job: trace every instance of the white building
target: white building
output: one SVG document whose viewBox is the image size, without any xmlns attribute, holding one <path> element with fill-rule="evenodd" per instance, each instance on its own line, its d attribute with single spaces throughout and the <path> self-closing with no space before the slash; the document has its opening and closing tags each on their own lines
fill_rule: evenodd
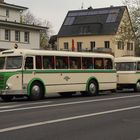
<svg viewBox="0 0 140 140">
<path fill-rule="evenodd" d="M 21 14 L 24 13 L 22 12 L 28 9 L 27 7 L 20 6 L 7 3 L 4 2 L 4 0 L 0 0 L 0 50 L 7 49 L 11 49 L 13 48 L 15 44 L 17 44 L 19 48 L 32 49 L 39 49 L 40 47 L 40 31 L 46 28 L 48 27 L 37 26 L 35 25 L 24 24 L 20 22 L 21 18 Z"/>
</svg>

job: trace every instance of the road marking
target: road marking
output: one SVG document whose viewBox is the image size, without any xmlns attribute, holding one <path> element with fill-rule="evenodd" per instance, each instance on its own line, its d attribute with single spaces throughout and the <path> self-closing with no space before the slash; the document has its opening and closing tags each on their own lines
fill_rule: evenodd
<svg viewBox="0 0 140 140">
<path fill-rule="evenodd" d="M 45 104 L 52 103 L 52 101 L 48 101 L 44 102 L 40 102 L 30 103 L 23 104 L 13 105 L 11 104 L 10 106 L 10 104 L 6 106 L 1 106 L 0 109 L 12 108 L 19 107 L 27 105 L 28 107 L 28 105 L 32 105 Z"/>
<path fill-rule="evenodd" d="M 4 106 L 0 107 L 0 109 L 12 108 L 20 106 L 18 105 L 13 105 L 11 106 Z"/>
<path fill-rule="evenodd" d="M 62 122 L 74 120 L 86 118 L 91 117 L 102 115 L 114 113 L 119 112 L 132 110 L 136 109 L 140 109 L 140 106 L 136 106 L 132 107 L 124 108 L 119 109 L 111 110 L 101 112 L 88 114 L 76 116 L 65 118 L 58 119 L 54 120 L 46 121 L 34 123 L 23 125 L 16 126 L 2 129 L 0 129 L 0 133 L 8 132 L 11 131 L 23 129 L 28 128 L 40 126 L 50 124 Z"/>
<path fill-rule="evenodd" d="M 115 97 L 112 98 L 100 99 L 89 100 L 81 101 L 70 102 L 66 103 L 52 104 L 39 106 L 27 107 L 21 108 L 17 108 L 4 110 L 0 110 L 0 113 L 10 112 L 17 111 L 29 110 L 34 109 L 38 109 L 52 107 L 62 106 L 69 105 L 81 104 L 94 102 L 107 101 L 113 100 L 124 99 L 138 97 L 140 97 L 140 95 L 132 95 L 134 96 L 129 96 L 117 97 L 113 98 Z"/>
</svg>

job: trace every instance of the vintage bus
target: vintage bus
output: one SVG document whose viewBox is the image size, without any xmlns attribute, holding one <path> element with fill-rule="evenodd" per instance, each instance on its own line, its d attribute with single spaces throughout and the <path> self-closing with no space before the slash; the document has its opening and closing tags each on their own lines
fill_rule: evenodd
<svg viewBox="0 0 140 140">
<path fill-rule="evenodd" d="M 130 56 L 126 57 L 121 57 L 115 58 L 116 67 L 117 73 L 117 88 L 121 90 L 121 89 L 128 88 L 133 88 L 135 92 L 136 91 L 140 91 L 140 59 L 139 57 L 135 57 Z"/>
<path fill-rule="evenodd" d="M 85 95 L 97 95 L 98 91 L 105 90 L 112 90 L 116 89 L 116 71 L 114 68 L 114 56 L 107 54 L 75 52 L 57 51 L 32 50 L 15 49 L 13 50 L 9 50 L 1 52 L 0 57 L 0 97 L 5 101 L 9 101 L 15 97 L 19 97 L 26 96 L 32 100 L 38 100 L 44 98 L 45 95 L 51 93 L 58 93 L 63 96 L 69 96 L 79 91 Z"/>
</svg>

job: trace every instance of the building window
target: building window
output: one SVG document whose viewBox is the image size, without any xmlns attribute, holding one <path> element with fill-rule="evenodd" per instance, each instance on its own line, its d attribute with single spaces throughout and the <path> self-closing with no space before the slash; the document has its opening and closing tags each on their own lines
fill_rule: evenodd
<svg viewBox="0 0 140 140">
<path fill-rule="evenodd" d="M 105 41 L 104 44 L 105 49 L 106 48 L 110 48 L 110 42 L 109 41 Z"/>
<path fill-rule="evenodd" d="M 29 43 L 29 32 L 25 32 L 24 35 L 24 41 L 28 43 Z"/>
<path fill-rule="evenodd" d="M 68 50 L 69 49 L 69 45 L 68 42 L 64 42 L 64 50 Z"/>
<path fill-rule="evenodd" d="M 7 7 L 6 12 L 6 16 L 9 17 L 9 9 Z"/>
<path fill-rule="evenodd" d="M 90 44 L 90 50 L 93 51 L 95 49 L 96 45 L 95 41 L 91 41 Z"/>
<path fill-rule="evenodd" d="M 20 42 L 20 31 L 15 31 L 15 41 Z"/>
<path fill-rule="evenodd" d="M 10 41 L 10 31 L 11 30 L 7 29 L 5 31 L 5 40 Z"/>
<path fill-rule="evenodd" d="M 131 51 L 133 51 L 134 50 L 133 43 L 131 43 Z"/>
<path fill-rule="evenodd" d="M 133 43 L 129 43 L 128 41 L 127 46 L 127 50 L 133 51 Z"/>
<path fill-rule="evenodd" d="M 128 41 L 127 46 L 127 50 L 128 50 L 132 49 L 130 47 L 130 43 Z"/>
<path fill-rule="evenodd" d="M 118 41 L 117 46 L 119 50 L 124 50 L 124 42 L 120 41 Z"/>
<path fill-rule="evenodd" d="M 78 52 L 82 51 L 82 42 L 77 42 L 77 50 Z"/>
</svg>

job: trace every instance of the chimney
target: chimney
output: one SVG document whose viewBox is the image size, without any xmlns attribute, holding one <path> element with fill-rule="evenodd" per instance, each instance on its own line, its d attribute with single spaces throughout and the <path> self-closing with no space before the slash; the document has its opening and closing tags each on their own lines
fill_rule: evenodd
<svg viewBox="0 0 140 140">
<path fill-rule="evenodd" d="M 0 0 L 0 3 L 4 3 L 4 0 Z"/>
<path fill-rule="evenodd" d="M 91 6 L 87 8 L 89 9 L 87 10 L 93 10 L 92 6 Z"/>
</svg>

